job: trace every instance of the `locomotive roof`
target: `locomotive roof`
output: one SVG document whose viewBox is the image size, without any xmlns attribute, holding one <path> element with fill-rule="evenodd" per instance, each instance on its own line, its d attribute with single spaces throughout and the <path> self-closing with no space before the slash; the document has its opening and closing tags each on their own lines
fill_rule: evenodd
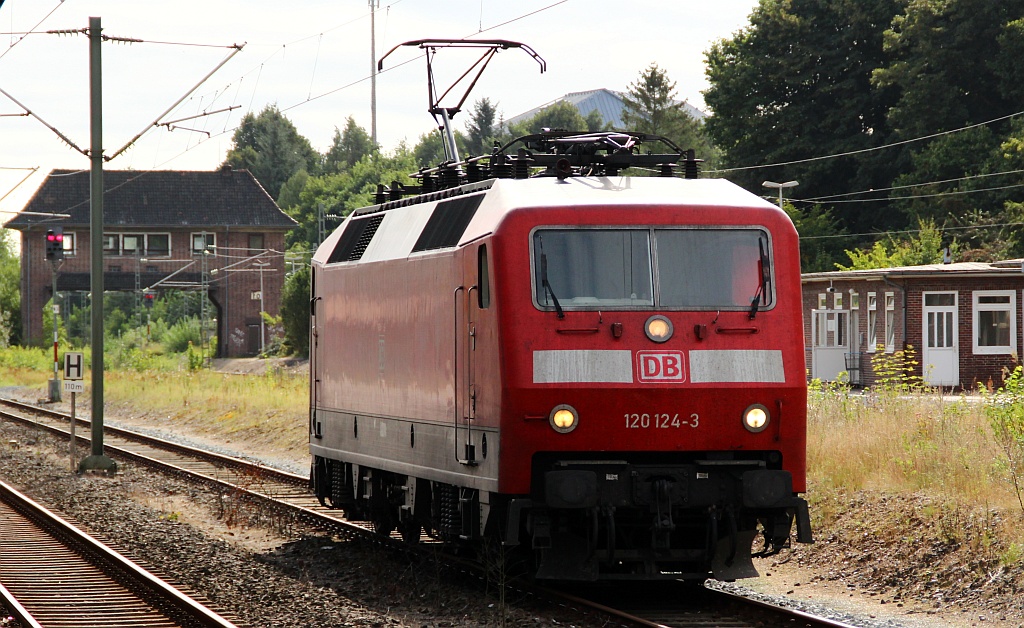
<svg viewBox="0 0 1024 628">
<path fill-rule="evenodd" d="M 552 177 L 538 177 L 524 180 L 495 179 L 398 201 L 358 209 L 321 245 L 313 259 L 321 264 L 342 261 L 374 261 L 403 258 L 420 251 L 458 246 L 493 232 L 508 213 L 521 209 L 565 206 L 578 207 L 656 205 L 682 205 L 712 208 L 742 208 L 781 213 L 777 206 L 724 179 L 692 179 L 652 177 L 572 177 L 562 180 Z M 457 221 L 459 215 L 466 216 L 457 234 L 433 232 L 431 218 L 440 204 Z M 359 233 L 349 233 L 343 243 L 342 234 L 359 220 Z M 371 231 L 363 235 L 362 223 L 368 224 Z M 339 249 L 345 249 L 339 258 Z"/>
</svg>

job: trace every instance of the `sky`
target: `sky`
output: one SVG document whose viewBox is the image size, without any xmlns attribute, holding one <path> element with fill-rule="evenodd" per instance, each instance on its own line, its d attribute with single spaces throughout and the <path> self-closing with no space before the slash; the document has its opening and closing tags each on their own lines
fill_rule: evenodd
<svg viewBox="0 0 1024 628">
<path fill-rule="evenodd" d="M 605 88 L 624 91 L 654 62 L 676 83 L 676 97 L 703 109 L 702 90 L 707 89 L 703 55 L 713 42 L 744 28 L 758 0 L 634 0 L 630 2 L 591 0 L 381 0 L 373 12 L 375 46 L 371 46 L 371 12 L 368 0 L 176 0 L 0 0 L 0 91 L 0 145 L 0 198 L 0 221 L 10 220 L 53 168 L 89 169 L 89 159 L 60 139 L 51 126 L 83 150 L 89 147 L 89 43 L 84 33 L 92 16 L 101 18 L 102 33 L 111 38 L 102 45 L 103 142 L 106 170 L 212 170 L 219 166 L 231 146 L 232 133 L 244 115 L 275 104 L 318 151 L 324 152 L 349 116 L 371 131 L 371 50 L 378 59 L 403 42 L 421 39 L 502 39 L 523 42 L 546 61 L 547 72 L 523 50 L 503 50 L 493 58 L 453 123 L 462 130 L 474 101 L 487 96 L 506 119 L 571 92 Z M 436 126 L 429 114 L 425 59 L 417 47 L 401 47 L 386 58 L 376 81 L 377 140 L 386 152 L 406 141 L 410 146 Z M 441 49 L 433 61 L 437 88 L 443 92 L 479 57 L 480 52 Z M 464 81 L 441 104 L 453 107 L 465 92 Z"/>
</svg>

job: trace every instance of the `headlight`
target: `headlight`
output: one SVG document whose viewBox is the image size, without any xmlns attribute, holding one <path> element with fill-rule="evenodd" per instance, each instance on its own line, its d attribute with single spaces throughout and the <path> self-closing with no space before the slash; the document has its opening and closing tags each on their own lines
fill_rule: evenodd
<svg viewBox="0 0 1024 628">
<path fill-rule="evenodd" d="M 561 404 L 553 408 L 549 416 L 549 423 L 554 430 L 560 433 L 568 433 L 574 430 L 578 424 L 578 415 L 575 409 L 571 406 L 565 404 Z"/>
<path fill-rule="evenodd" d="M 763 431 L 769 423 L 770 417 L 767 407 L 761 404 L 753 404 L 744 411 L 743 418 L 743 424 L 746 429 L 751 432 L 756 433 Z"/>
<path fill-rule="evenodd" d="M 648 338 L 655 342 L 662 343 L 670 339 L 673 334 L 673 327 L 671 321 L 663 315 L 653 315 L 645 322 L 645 332 Z"/>
</svg>

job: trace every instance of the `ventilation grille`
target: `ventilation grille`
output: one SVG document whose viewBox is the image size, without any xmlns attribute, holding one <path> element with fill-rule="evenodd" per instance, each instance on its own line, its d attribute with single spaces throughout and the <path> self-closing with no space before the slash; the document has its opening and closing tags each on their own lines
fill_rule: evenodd
<svg viewBox="0 0 1024 628">
<path fill-rule="evenodd" d="M 483 193 L 475 195 L 459 197 L 438 203 L 420 235 L 412 250 L 414 252 L 431 250 L 456 246 L 481 203 L 484 197 Z"/>
<path fill-rule="evenodd" d="M 384 218 L 384 214 L 375 214 L 364 218 L 354 219 L 350 221 L 333 252 L 326 263 L 334 263 L 360 260 Z"/>
</svg>

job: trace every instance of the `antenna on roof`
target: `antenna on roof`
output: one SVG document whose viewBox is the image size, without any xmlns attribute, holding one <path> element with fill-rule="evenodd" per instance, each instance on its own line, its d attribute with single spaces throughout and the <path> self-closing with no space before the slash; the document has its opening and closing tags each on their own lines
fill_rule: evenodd
<svg viewBox="0 0 1024 628">
<path fill-rule="evenodd" d="M 523 50 L 538 62 L 542 73 L 546 70 L 546 62 L 530 47 L 519 42 L 504 40 L 479 40 L 424 39 L 405 42 L 396 46 L 381 57 L 377 67 L 378 71 L 383 70 L 383 61 L 401 46 L 416 46 L 426 51 L 428 84 L 429 111 L 443 132 L 446 158 L 450 162 L 460 162 L 451 124 L 451 120 L 462 108 L 466 100 L 493 56 L 500 50 L 519 48 Z M 434 78 L 432 60 L 439 48 L 476 48 L 485 50 L 480 58 L 475 62 L 441 94 L 437 94 Z M 454 107 L 442 107 L 440 101 L 475 70 L 476 72 L 462 97 Z"/>
</svg>

